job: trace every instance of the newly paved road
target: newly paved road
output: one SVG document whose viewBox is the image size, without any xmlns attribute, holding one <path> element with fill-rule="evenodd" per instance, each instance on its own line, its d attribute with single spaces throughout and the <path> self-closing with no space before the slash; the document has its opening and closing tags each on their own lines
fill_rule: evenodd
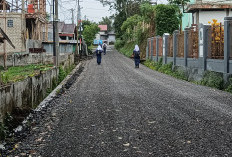
<svg viewBox="0 0 232 157">
<path fill-rule="evenodd" d="M 145 157 L 168 156 L 232 156 L 232 95 L 228 93 L 210 88 L 197 85 L 184 81 L 153 71 L 142 65 L 139 69 L 135 69 L 133 61 L 118 53 L 111 47 L 107 54 L 103 57 L 101 65 L 97 65 L 96 58 L 85 62 L 84 70 L 76 82 L 70 89 L 57 100 L 51 111 L 39 126 L 35 127 L 33 134 L 20 144 L 29 149 L 33 149 L 30 154 L 45 156 L 82 157 Z M 41 127 L 45 128 L 41 132 Z"/>
</svg>

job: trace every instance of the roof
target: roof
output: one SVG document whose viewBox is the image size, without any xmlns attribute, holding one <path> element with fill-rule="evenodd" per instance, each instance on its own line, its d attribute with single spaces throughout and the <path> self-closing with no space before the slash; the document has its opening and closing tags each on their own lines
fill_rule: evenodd
<svg viewBox="0 0 232 157">
<path fill-rule="evenodd" d="M 75 24 L 64 24 L 64 26 L 62 30 L 63 33 L 68 33 L 66 34 L 72 33 L 70 34 L 74 33 L 76 25 L 75 27 Z"/>
<path fill-rule="evenodd" d="M 58 31 L 59 33 L 62 32 L 65 24 L 64 22 L 58 22 Z"/>
<path fill-rule="evenodd" d="M 212 3 L 213 4 L 205 3 L 200 3 L 202 4 L 196 3 L 198 4 L 189 4 L 186 9 L 187 12 L 195 12 L 197 10 L 201 10 L 199 9 L 206 10 L 216 10 L 221 9 L 221 10 L 225 9 L 229 9 L 232 8 L 232 4 L 226 4 Z"/>
<path fill-rule="evenodd" d="M 107 25 L 98 25 L 98 26 L 100 29 L 100 31 L 107 31 Z"/>
</svg>

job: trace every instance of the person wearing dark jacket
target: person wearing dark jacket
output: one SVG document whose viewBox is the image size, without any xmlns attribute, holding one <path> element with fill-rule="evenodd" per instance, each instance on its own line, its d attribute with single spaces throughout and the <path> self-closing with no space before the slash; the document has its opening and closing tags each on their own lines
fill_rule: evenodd
<svg viewBox="0 0 232 157">
<path fill-rule="evenodd" d="M 135 68 L 139 68 L 140 58 L 140 53 L 139 46 L 137 45 L 135 45 L 135 49 L 133 50 L 134 60 L 135 64 Z"/>
<path fill-rule="evenodd" d="M 99 45 L 95 52 L 97 57 L 97 64 L 100 65 L 101 63 L 101 58 L 102 56 L 101 55 L 103 51 L 100 45 Z"/>
</svg>

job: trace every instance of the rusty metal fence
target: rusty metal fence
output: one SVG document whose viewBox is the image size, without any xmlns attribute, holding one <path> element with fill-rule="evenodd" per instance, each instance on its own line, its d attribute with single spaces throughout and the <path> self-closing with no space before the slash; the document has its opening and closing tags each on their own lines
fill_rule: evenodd
<svg viewBox="0 0 232 157">
<path fill-rule="evenodd" d="M 191 29 L 189 35 L 189 39 L 188 43 L 189 41 L 188 52 L 188 57 L 191 58 L 198 58 L 199 56 L 199 46 L 198 48 L 199 42 L 199 37 L 198 37 L 199 35 L 197 27 L 196 29 Z"/>
<path fill-rule="evenodd" d="M 184 34 L 182 33 L 180 34 L 179 34 L 177 38 L 178 38 L 178 46 L 177 57 L 179 57 L 183 58 L 184 56 Z"/>
<path fill-rule="evenodd" d="M 173 35 L 169 36 L 168 42 L 169 40 L 168 45 L 168 55 L 166 56 L 171 57 L 173 57 L 173 36 L 171 36 Z"/>
<path fill-rule="evenodd" d="M 208 55 L 208 58 L 215 59 L 224 59 L 224 27 L 221 22 L 220 24 L 215 24 L 211 26 L 211 40 L 209 40 L 211 46 L 210 51 Z"/>
<path fill-rule="evenodd" d="M 153 41 L 153 56 L 156 56 L 156 38 L 154 38 Z"/>
</svg>

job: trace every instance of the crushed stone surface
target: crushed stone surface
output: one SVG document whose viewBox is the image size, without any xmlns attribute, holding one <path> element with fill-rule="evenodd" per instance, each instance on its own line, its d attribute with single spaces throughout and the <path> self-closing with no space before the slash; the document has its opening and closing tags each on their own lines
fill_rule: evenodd
<svg viewBox="0 0 232 157">
<path fill-rule="evenodd" d="M 53 101 L 51 107 L 38 119 L 39 123 L 35 125 L 25 139 L 18 143 L 12 152 L 7 156 L 22 156 L 69 157 L 140 157 L 173 156 L 232 156 L 232 95 L 225 92 L 176 79 L 164 74 L 159 73 L 141 65 L 139 69 L 134 67 L 134 61 L 117 52 L 113 47 L 109 47 L 106 55 L 103 55 L 101 65 L 97 65 L 96 58 L 84 62 L 83 66 L 84 70 L 73 85 L 64 93 L 58 98 Z"/>
</svg>

